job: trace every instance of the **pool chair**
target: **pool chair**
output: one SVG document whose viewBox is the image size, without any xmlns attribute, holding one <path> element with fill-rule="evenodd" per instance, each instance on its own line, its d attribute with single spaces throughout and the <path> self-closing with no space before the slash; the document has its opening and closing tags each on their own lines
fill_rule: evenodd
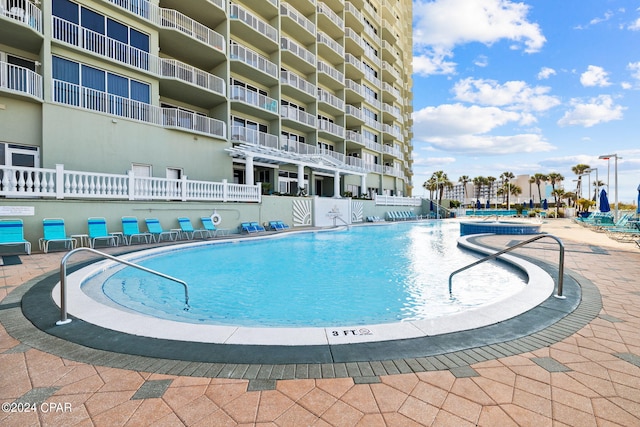
<svg viewBox="0 0 640 427">
<path fill-rule="evenodd" d="M 24 249 L 27 254 L 31 254 L 31 243 L 24 239 L 24 230 L 23 221 L 20 219 L 5 219 L 0 221 L 0 245 L 5 246 L 16 246 L 23 245 Z"/>
<path fill-rule="evenodd" d="M 196 235 L 199 235 L 202 239 L 206 239 L 210 234 L 204 229 L 194 229 L 190 219 L 185 217 L 179 217 L 178 220 L 180 227 L 180 233 L 181 237 L 185 237 L 190 240 L 195 238 Z"/>
<path fill-rule="evenodd" d="M 100 241 L 104 241 L 107 245 L 112 246 L 117 246 L 119 243 L 119 233 L 110 233 L 108 232 L 105 218 L 97 217 L 93 217 L 88 219 L 88 228 L 89 244 L 91 248 L 95 247 L 96 242 Z"/>
<path fill-rule="evenodd" d="M 44 253 L 48 253 L 50 242 L 59 242 L 64 243 L 64 248 L 72 250 L 76 245 L 76 240 L 66 234 L 64 219 L 52 218 L 45 218 L 43 221 L 43 237 L 39 239 L 39 247 Z"/>
<path fill-rule="evenodd" d="M 248 234 L 255 233 L 259 230 L 249 222 L 244 222 L 239 225 L 239 231 L 242 233 L 246 233 Z"/>
<path fill-rule="evenodd" d="M 251 226 L 258 232 L 263 232 L 267 230 L 263 227 L 263 226 L 256 222 L 250 222 Z"/>
<path fill-rule="evenodd" d="M 282 231 L 288 229 L 289 227 L 288 225 L 279 220 L 275 220 L 277 221 L 270 221 L 269 224 L 269 229 L 277 231 Z"/>
<path fill-rule="evenodd" d="M 178 236 L 178 230 L 164 230 L 161 225 L 157 218 L 146 218 L 145 221 L 147 228 L 148 232 L 151 236 L 151 239 L 155 242 L 160 242 L 163 237 L 167 237 L 169 240 L 173 241 L 177 240 Z"/>
<path fill-rule="evenodd" d="M 130 245 L 135 237 L 137 239 L 138 243 L 142 243 L 143 238 L 145 243 L 149 243 L 150 238 L 152 237 L 150 233 L 146 232 L 140 232 L 138 224 L 138 219 L 135 217 L 122 217 L 123 240 L 125 244 Z"/>
<path fill-rule="evenodd" d="M 218 234 L 222 236 L 230 234 L 228 229 L 223 229 L 217 228 L 213 222 L 213 220 L 209 217 L 204 216 L 200 218 L 203 226 L 209 235 L 209 237 L 216 237 Z"/>
</svg>

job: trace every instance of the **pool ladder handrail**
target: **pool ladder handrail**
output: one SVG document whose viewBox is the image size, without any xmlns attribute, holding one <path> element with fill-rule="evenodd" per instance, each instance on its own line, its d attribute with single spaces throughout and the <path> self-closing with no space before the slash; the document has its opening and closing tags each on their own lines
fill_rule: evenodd
<svg viewBox="0 0 640 427">
<path fill-rule="evenodd" d="M 458 273 L 466 270 L 474 266 L 489 260 L 495 259 L 501 255 L 540 239 L 547 237 L 554 239 L 559 245 L 559 265 L 558 269 L 557 292 L 556 297 L 562 299 L 567 298 L 561 294 L 563 294 L 564 259 L 564 254 L 565 248 L 563 242 L 557 237 L 553 235 L 544 233 L 536 236 L 530 239 L 526 240 L 490 255 L 475 262 L 452 272 L 449 277 L 449 294 L 452 294 L 452 277 Z"/>
<path fill-rule="evenodd" d="M 176 278 L 136 264 L 91 248 L 81 247 L 73 250 L 66 254 L 62 259 L 60 263 L 60 311 L 61 313 L 60 320 L 56 322 L 56 325 L 62 325 L 72 322 L 68 317 L 67 308 L 67 302 L 66 281 L 67 277 L 66 268 L 66 263 L 71 256 L 81 251 L 86 251 L 117 262 L 158 276 L 181 284 L 184 286 L 185 298 L 185 305 L 187 309 L 189 306 L 189 301 L 188 286 L 186 282 Z"/>
</svg>

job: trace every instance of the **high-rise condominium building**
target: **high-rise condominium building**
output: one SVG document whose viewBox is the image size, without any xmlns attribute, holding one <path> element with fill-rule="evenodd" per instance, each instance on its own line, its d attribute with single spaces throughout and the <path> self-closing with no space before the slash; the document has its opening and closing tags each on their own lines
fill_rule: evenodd
<svg viewBox="0 0 640 427">
<path fill-rule="evenodd" d="M 68 169 L 120 174 L 132 170 L 135 175 L 246 183 L 262 182 L 266 192 L 328 196 L 369 194 L 411 195 L 411 170 L 411 90 L 411 0 L 39 0 L 0 0 L 0 160 L 4 165 L 46 167 L 62 164 Z"/>
</svg>

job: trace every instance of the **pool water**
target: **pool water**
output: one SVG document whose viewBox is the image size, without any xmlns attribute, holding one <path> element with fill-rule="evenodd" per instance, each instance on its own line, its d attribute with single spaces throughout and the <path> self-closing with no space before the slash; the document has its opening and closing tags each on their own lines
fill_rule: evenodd
<svg viewBox="0 0 640 427">
<path fill-rule="evenodd" d="M 274 239 L 247 239 L 234 243 L 218 242 L 182 249 L 170 248 L 165 254 L 133 261 L 147 267 L 184 280 L 189 284 L 190 309 L 184 310 L 184 289 L 181 285 L 132 268 L 126 268 L 97 275 L 83 284 L 83 292 L 92 293 L 101 288 L 111 305 L 160 318 L 192 323 L 257 327 L 311 327 L 349 325 L 366 325 L 435 318 L 506 298 L 522 289 L 527 282 L 522 273 L 498 263 L 485 263 L 457 275 L 454 280 L 455 293 L 453 298 L 448 294 L 448 277 L 450 272 L 476 260 L 477 256 L 458 248 L 459 226 L 457 222 L 426 222 L 359 227 L 341 231 L 284 234 Z"/>
</svg>

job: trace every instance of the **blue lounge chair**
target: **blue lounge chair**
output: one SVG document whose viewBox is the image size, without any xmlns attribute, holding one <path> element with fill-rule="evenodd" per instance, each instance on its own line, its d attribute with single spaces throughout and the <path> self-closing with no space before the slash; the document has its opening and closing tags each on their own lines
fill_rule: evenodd
<svg viewBox="0 0 640 427">
<path fill-rule="evenodd" d="M 279 220 L 275 221 L 270 221 L 269 224 L 269 228 L 276 231 L 280 231 L 288 229 L 289 227 L 288 225 Z"/>
<path fill-rule="evenodd" d="M 248 222 L 244 222 L 240 224 L 239 229 L 241 233 L 245 233 L 249 234 L 254 233 L 258 231 L 258 229 L 250 223 Z"/>
<path fill-rule="evenodd" d="M 138 219 L 135 217 L 122 217 L 123 240 L 125 244 L 130 245 L 135 237 L 140 244 L 143 238 L 145 243 L 149 243 L 150 238 L 152 237 L 150 233 L 144 232 L 140 232 L 138 224 Z"/>
<path fill-rule="evenodd" d="M 167 231 L 163 229 L 158 219 L 156 218 L 146 218 L 145 221 L 147 228 L 148 232 L 151 236 L 152 239 L 156 242 L 160 242 L 164 236 L 167 236 L 169 240 L 173 241 L 177 240 L 179 232 L 175 230 L 171 230 Z"/>
<path fill-rule="evenodd" d="M 185 217 L 179 217 L 178 220 L 180 227 L 181 235 L 188 239 L 194 239 L 197 233 L 203 239 L 207 238 L 208 234 L 207 230 L 203 229 L 194 229 L 190 219 Z"/>
<path fill-rule="evenodd" d="M 4 220 L 0 220 L 0 245 L 7 246 L 23 245 L 24 249 L 27 254 L 31 254 L 31 243 L 24 239 L 24 227 L 22 219 L 6 219 Z"/>
<path fill-rule="evenodd" d="M 258 232 L 262 232 L 266 231 L 264 227 L 263 226 L 256 222 L 250 222 L 251 226 Z"/>
<path fill-rule="evenodd" d="M 221 236 L 230 234 L 228 229 L 221 229 L 217 228 L 210 217 L 200 217 L 204 230 L 206 230 L 210 237 L 216 237 L 219 233 Z"/>
<path fill-rule="evenodd" d="M 64 242 L 64 249 L 74 249 L 76 245 L 76 240 L 66 234 L 65 224 L 63 219 L 53 218 L 45 218 L 43 221 L 43 237 L 39 239 L 39 244 L 40 248 L 44 253 L 48 253 L 50 242 Z"/>
<path fill-rule="evenodd" d="M 89 243 L 91 248 L 94 248 L 97 241 L 105 241 L 108 245 L 113 246 L 117 246 L 119 242 L 118 234 L 110 233 L 108 232 L 105 218 L 97 217 L 93 217 L 88 219 L 88 227 Z"/>
</svg>

